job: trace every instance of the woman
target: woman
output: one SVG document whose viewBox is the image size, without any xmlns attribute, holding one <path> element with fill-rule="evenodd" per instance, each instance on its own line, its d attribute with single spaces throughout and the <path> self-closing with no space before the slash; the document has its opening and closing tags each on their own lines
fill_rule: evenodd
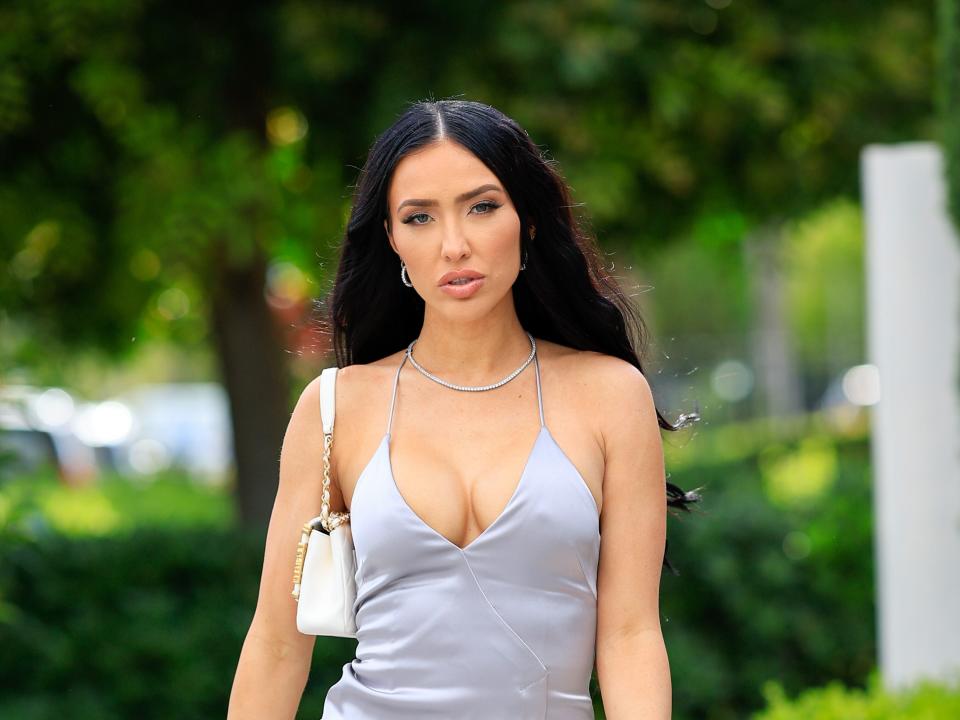
<svg viewBox="0 0 960 720">
<path fill-rule="evenodd" d="M 358 560 L 357 652 L 326 696 L 323 720 L 391 718 L 594 718 L 589 689 L 594 660 L 607 718 L 669 718 L 672 708 L 669 668 L 659 622 L 659 580 L 665 558 L 666 505 L 687 510 L 700 496 L 666 483 L 659 429 L 678 430 L 663 417 L 657 409 L 628 330 L 644 340 L 644 327 L 573 216 L 569 191 L 556 169 L 515 122 L 493 108 L 473 101 L 445 100 L 413 104 L 374 144 L 358 182 L 329 312 L 338 367 L 335 440 L 331 452 L 331 511 L 348 511 Z M 294 718 L 308 674 L 314 638 L 297 633 L 288 577 L 301 525 L 320 505 L 322 437 L 317 378 L 304 390 L 290 420 L 281 455 L 279 488 L 269 528 L 260 594 L 234 682 L 229 718 Z"/>
</svg>

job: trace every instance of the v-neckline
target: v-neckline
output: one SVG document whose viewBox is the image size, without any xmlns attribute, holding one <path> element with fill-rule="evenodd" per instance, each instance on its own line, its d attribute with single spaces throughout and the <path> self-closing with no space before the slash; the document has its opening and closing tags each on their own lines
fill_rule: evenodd
<svg viewBox="0 0 960 720">
<path fill-rule="evenodd" d="M 491 523 L 466 545 L 461 547 L 427 523 L 409 504 L 401 493 L 396 481 L 390 454 L 390 443 L 391 435 L 389 431 L 385 433 L 381 441 L 381 445 L 385 450 L 386 456 L 385 460 L 386 468 L 392 487 L 401 504 L 412 517 L 417 524 L 441 540 L 446 545 L 462 553 L 466 553 L 485 538 L 489 536 L 493 529 L 508 515 L 525 484 L 525 479 L 528 473 L 532 459 L 547 429 L 546 425 L 541 425 L 530 450 L 526 457 L 520 476 L 510 497 L 504 507 Z"/>
</svg>

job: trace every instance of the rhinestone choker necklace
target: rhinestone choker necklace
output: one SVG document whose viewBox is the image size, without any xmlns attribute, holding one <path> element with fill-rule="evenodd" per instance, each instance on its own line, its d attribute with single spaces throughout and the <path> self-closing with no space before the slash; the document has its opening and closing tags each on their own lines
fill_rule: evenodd
<svg viewBox="0 0 960 720">
<path fill-rule="evenodd" d="M 531 350 L 529 355 L 520 367 L 515 370 L 503 379 L 495 383 L 481 386 L 471 386 L 459 385 L 448 382 L 434 375 L 421 366 L 414 358 L 412 354 L 412 350 L 418 339 L 414 339 L 408 347 L 406 352 L 407 356 L 416 369 L 422 374 L 428 378 L 446 387 L 456 390 L 474 392 L 490 390 L 502 386 L 520 374 L 534 358 L 536 353 L 536 344 L 534 338 L 530 333 L 525 331 L 531 344 Z"/>
</svg>

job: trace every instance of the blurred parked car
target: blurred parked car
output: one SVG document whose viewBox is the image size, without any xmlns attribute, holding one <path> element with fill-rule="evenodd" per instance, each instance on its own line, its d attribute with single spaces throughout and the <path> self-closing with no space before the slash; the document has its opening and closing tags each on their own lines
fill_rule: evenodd
<svg viewBox="0 0 960 720">
<path fill-rule="evenodd" d="M 62 481 L 69 484 L 82 484 L 97 476 L 99 463 L 96 449 L 88 446 L 71 431 L 68 420 L 73 408 L 73 398 L 60 388 L 39 388 L 28 386 L 0 386 L 0 456 L 0 477 L 37 472 L 45 466 L 52 467 Z"/>
<path fill-rule="evenodd" d="M 97 402 L 80 402 L 64 389 L 23 386 L 0 386 L 0 473 L 14 474 L 34 471 L 45 464 L 52 466 L 64 483 L 79 484 L 107 471 L 132 476 L 146 476 L 173 467 L 180 468 L 190 475 L 209 482 L 221 481 L 233 462 L 228 402 L 222 387 L 215 383 L 170 383 L 142 385 L 120 396 Z"/>
</svg>

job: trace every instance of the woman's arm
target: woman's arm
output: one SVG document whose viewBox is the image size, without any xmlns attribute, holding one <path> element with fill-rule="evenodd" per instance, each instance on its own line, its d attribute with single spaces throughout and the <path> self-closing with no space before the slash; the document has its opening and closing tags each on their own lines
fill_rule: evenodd
<svg viewBox="0 0 960 720">
<path fill-rule="evenodd" d="M 605 462 L 601 524 L 601 547 L 598 574 L 597 673 L 607 720 L 668 720 L 671 716 L 671 684 L 669 663 L 661 631 L 659 613 L 659 587 L 666 540 L 665 470 L 660 433 L 652 393 L 645 377 L 636 367 L 618 359 L 604 358 L 606 365 L 595 377 L 598 398 L 604 402 L 603 434 Z"/>
<path fill-rule="evenodd" d="M 304 522 L 319 513 L 322 488 L 322 459 L 323 439 L 320 413 L 319 377 L 309 383 L 300 396 L 285 433 L 280 456 L 278 488 L 268 528 L 257 606 L 241 651 L 228 706 L 228 720 L 294 719 L 296 715 L 309 672 L 316 636 L 299 633 L 296 624 L 296 602 L 291 594 L 296 549 Z M 331 510 L 343 511 L 341 495 L 335 491 L 331 479 Z"/>
</svg>

